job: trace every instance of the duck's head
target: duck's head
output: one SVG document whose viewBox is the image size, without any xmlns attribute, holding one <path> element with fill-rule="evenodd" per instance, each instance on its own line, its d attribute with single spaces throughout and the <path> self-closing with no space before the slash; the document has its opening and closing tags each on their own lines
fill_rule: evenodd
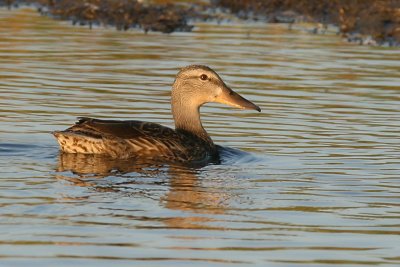
<svg viewBox="0 0 400 267">
<path fill-rule="evenodd" d="M 181 107 L 194 108 L 198 109 L 202 104 L 209 102 L 216 102 L 225 104 L 242 109 L 247 109 L 261 111 L 259 107 L 235 92 L 224 83 L 217 73 L 207 66 L 199 65 L 190 65 L 180 70 L 176 77 L 173 87 L 172 94 L 172 106 L 177 105 Z"/>
</svg>

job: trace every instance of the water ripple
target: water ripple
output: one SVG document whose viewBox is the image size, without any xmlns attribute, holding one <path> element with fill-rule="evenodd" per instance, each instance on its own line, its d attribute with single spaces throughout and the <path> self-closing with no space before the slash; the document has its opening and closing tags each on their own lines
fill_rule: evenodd
<svg viewBox="0 0 400 267">
<path fill-rule="evenodd" d="M 98 266 L 144 264 L 155 266 L 180 265 L 208 266 L 213 265 L 302 266 L 399 265 L 399 160 L 398 130 L 399 126 L 400 52 L 394 49 L 343 44 L 336 36 L 325 35 L 317 36 L 300 31 L 287 31 L 286 26 L 255 23 L 218 25 L 213 23 L 198 23 L 192 33 L 160 34 L 145 34 L 136 31 L 120 32 L 105 28 L 89 29 L 39 16 L 29 8 L 10 11 L 0 9 L 0 111 L 1 117 L 0 140 L 0 242 L 2 263 L 8 266 L 21 265 L 60 266 L 73 264 Z M 194 168 L 166 165 L 149 165 L 89 156 L 59 154 L 57 144 L 49 132 L 70 126 L 78 116 L 147 120 L 173 127 L 169 98 L 174 76 L 180 67 L 193 63 L 210 65 L 218 71 L 227 84 L 259 105 L 264 112 L 257 114 L 212 104 L 202 107 L 203 124 L 219 147 L 223 164 Z"/>
</svg>

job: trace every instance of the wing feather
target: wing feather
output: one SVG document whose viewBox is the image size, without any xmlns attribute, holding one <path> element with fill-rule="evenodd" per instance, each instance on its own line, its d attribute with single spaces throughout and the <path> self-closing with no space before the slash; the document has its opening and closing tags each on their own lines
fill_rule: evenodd
<svg viewBox="0 0 400 267">
<path fill-rule="evenodd" d="M 95 139 L 101 141 L 102 146 L 105 154 L 109 154 L 114 157 L 122 158 L 151 155 L 153 156 L 174 157 L 177 149 L 179 154 L 185 158 L 187 157 L 184 145 L 182 145 L 182 137 L 172 129 L 156 123 L 138 121 L 134 120 L 104 120 L 82 117 L 80 117 L 76 124 L 62 132 L 58 132 L 58 135 L 72 135 L 76 138 L 81 137 L 80 143 L 84 146 L 85 141 Z M 88 153 L 94 153 L 91 148 Z"/>
</svg>

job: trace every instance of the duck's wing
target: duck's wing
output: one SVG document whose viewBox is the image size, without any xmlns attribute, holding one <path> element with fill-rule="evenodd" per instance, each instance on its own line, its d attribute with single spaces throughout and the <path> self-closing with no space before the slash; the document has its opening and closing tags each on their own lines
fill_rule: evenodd
<svg viewBox="0 0 400 267">
<path fill-rule="evenodd" d="M 77 123 L 64 131 L 53 132 L 60 144 L 63 151 L 71 153 L 106 154 L 116 158 L 143 157 L 148 156 L 152 157 L 158 155 L 164 158 L 181 158 L 186 161 L 187 156 L 187 152 L 179 134 L 172 129 L 155 123 L 146 122 L 131 120 L 119 121 L 121 120 L 104 120 L 81 117 Z"/>
<path fill-rule="evenodd" d="M 67 129 L 66 131 L 69 131 L 96 136 L 100 135 L 103 137 L 111 137 L 125 139 L 146 138 L 170 139 L 174 139 L 178 138 L 177 133 L 172 129 L 161 125 L 156 123 L 147 122 L 132 120 L 105 120 L 83 117 L 79 117 L 75 125 Z"/>
</svg>

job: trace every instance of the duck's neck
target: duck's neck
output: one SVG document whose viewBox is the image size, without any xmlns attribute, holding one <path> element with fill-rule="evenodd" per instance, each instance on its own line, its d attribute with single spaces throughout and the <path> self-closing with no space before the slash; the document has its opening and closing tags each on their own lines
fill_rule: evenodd
<svg viewBox="0 0 400 267">
<path fill-rule="evenodd" d="M 183 99 L 179 98 L 173 94 L 172 97 L 172 111 L 175 123 L 175 127 L 177 131 L 184 131 L 192 134 L 199 137 L 207 142 L 212 143 L 211 139 L 203 127 L 200 119 L 199 106 L 192 103 L 187 99 Z"/>
</svg>

